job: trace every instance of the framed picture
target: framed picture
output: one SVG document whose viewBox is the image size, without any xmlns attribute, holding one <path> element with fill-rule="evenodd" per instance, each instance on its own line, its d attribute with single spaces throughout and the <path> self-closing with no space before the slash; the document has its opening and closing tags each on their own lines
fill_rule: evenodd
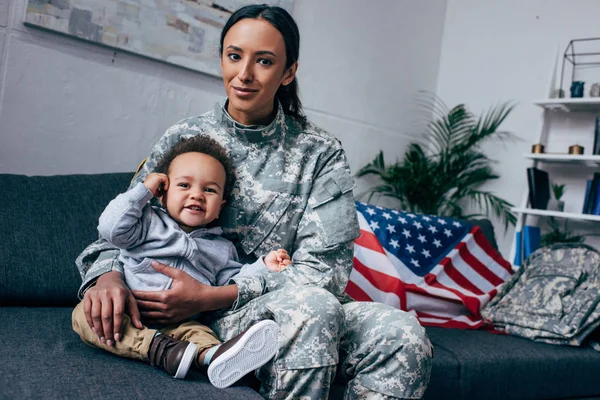
<svg viewBox="0 0 600 400">
<path fill-rule="evenodd" d="M 117 49 L 122 50 L 216 76 L 221 76 L 220 61 L 218 55 L 219 38 L 222 28 L 232 12 L 241 6 L 256 2 L 249 0 L 28 0 L 25 21 L 26 25 L 45 29 Z M 294 0 L 261 0 L 261 2 L 282 7 L 291 13 Z"/>
</svg>

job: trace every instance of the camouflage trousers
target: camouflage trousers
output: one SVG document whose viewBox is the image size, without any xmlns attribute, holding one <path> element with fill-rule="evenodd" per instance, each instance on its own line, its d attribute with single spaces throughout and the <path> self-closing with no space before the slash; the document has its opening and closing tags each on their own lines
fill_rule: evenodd
<svg viewBox="0 0 600 400">
<path fill-rule="evenodd" d="M 344 399 L 376 399 L 399 398 L 415 399 L 423 396 L 430 377 L 432 348 L 424 329 L 412 315 L 386 305 L 377 303 L 353 302 L 342 305 L 333 295 L 321 288 L 310 286 L 298 286 L 270 292 L 247 303 L 239 309 L 226 313 L 210 325 L 221 340 L 228 340 L 255 322 L 264 319 L 274 319 L 280 326 L 279 349 L 274 359 L 257 371 L 257 376 L 261 383 L 261 394 L 267 399 L 326 399 L 334 379 L 347 383 Z"/>
</svg>

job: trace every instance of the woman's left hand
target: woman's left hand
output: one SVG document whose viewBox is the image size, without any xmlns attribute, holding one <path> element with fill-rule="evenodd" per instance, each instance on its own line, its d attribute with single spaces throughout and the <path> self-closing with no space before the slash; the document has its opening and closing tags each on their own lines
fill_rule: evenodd
<svg viewBox="0 0 600 400">
<path fill-rule="evenodd" d="M 157 271 L 172 278 L 172 284 L 170 289 L 161 291 L 132 291 L 138 305 L 142 319 L 147 324 L 157 323 L 162 324 L 171 324 L 180 322 L 202 312 L 210 311 L 232 305 L 237 297 L 237 285 L 232 285 L 220 287 L 215 287 L 203 284 L 181 270 L 153 261 L 152 266 Z"/>
</svg>

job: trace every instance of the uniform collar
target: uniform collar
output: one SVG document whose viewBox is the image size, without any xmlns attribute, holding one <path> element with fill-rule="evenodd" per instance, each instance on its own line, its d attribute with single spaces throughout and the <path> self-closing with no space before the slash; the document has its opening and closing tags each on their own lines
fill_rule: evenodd
<svg viewBox="0 0 600 400">
<path fill-rule="evenodd" d="M 232 129 L 236 134 L 246 138 L 251 142 L 258 142 L 266 140 L 270 140 L 280 135 L 285 123 L 285 115 L 281 105 L 277 100 L 277 113 L 272 122 L 268 125 L 243 125 L 234 120 L 229 114 L 226 109 L 227 99 L 216 103 L 214 113 L 216 120 L 227 127 Z"/>
</svg>

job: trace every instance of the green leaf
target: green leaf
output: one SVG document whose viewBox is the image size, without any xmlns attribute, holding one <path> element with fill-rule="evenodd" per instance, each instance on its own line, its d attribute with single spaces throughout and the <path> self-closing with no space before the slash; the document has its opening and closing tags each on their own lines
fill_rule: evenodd
<svg viewBox="0 0 600 400">
<path fill-rule="evenodd" d="M 450 109 L 435 95 L 425 93 L 417 99 L 417 103 L 425 110 L 430 117 L 426 124 L 426 130 L 419 135 L 424 140 L 410 143 L 401 160 L 386 166 L 382 150 L 373 161 L 359 170 L 356 176 L 376 175 L 383 183 L 371 188 L 369 199 L 376 195 L 397 199 L 405 211 L 460 218 L 465 218 L 464 207 L 468 205 L 476 207 L 484 215 L 493 215 L 504 221 L 505 228 L 516 223 L 516 216 L 510 212 L 512 205 L 494 194 L 479 189 L 483 184 L 499 178 L 493 167 L 495 163 L 480 148 L 487 140 L 513 138 L 512 134 L 498 129 L 516 105 L 509 103 L 503 103 L 491 108 L 478 117 L 471 113 L 463 103 Z"/>
</svg>

